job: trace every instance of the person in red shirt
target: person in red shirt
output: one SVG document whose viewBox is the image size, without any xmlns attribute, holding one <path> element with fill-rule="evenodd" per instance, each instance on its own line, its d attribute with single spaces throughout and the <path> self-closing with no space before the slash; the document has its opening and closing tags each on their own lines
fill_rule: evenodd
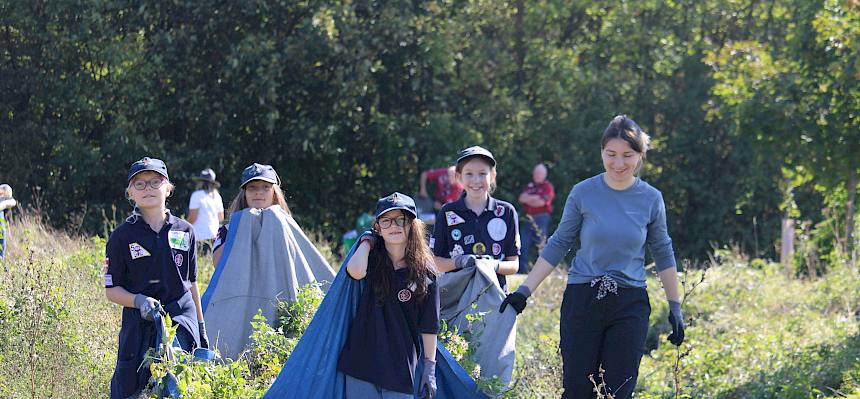
<svg viewBox="0 0 860 399">
<path fill-rule="evenodd" d="M 552 211 L 551 205 L 555 195 L 553 185 L 546 180 L 548 171 L 545 165 L 541 163 L 535 166 L 533 173 L 533 181 L 526 185 L 518 198 L 523 207 L 524 220 L 521 224 L 521 254 L 519 258 L 520 263 L 518 273 L 529 273 L 529 252 L 532 246 L 536 244 L 540 246 L 548 237 L 548 229 Z"/>
<path fill-rule="evenodd" d="M 434 208 L 437 212 L 444 204 L 458 200 L 464 190 L 462 186 L 455 177 L 455 166 L 433 169 L 422 172 L 420 179 L 420 189 L 419 196 L 424 197 L 429 197 L 427 189 L 427 182 L 428 180 L 435 184 L 435 191 L 433 196 L 434 204 Z"/>
</svg>

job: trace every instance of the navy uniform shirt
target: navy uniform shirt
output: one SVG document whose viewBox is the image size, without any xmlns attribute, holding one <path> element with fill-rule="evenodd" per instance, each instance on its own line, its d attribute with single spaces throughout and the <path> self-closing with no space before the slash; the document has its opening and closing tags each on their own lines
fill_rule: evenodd
<svg viewBox="0 0 860 399">
<path fill-rule="evenodd" d="M 338 361 L 338 370 L 353 377 L 366 381 L 385 389 L 398 392 L 412 393 L 418 351 L 421 346 L 421 334 L 439 334 L 439 290 L 435 281 L 430 281 L 427 288 L 427 293 L 419 304 L 413 287 L 407 285 L 409 271 L 405 268 L 390 271 L 390 283 L 391 291 L 382 305 L 377 301 L 371 280 L 367 279 L 360 298 L 359 307 Z M 374 265 L 368 264 L 368 274 Z"/>
<path fill-rule="evenodd" d="M 444 205 L 437 216 L 432 237 L 430 241 L 430 246 L 436 256 L 450 258 L 463 254 L 488 255 L 500 260 L 510 256 L 520 256 L 520 245 L 518 225 L 518 216 L 515 209 L 510 203 L 489 197 L 485 208 L 481 214 L 477 215 L 467 207 L 464 196 L 458 200 Z M 506 291 L 506 277 L 497 274 L 501 288 Z"/>
<path fill-rule="evenodd" d="M 153 231 L 141 216 L 129 218 L 112 232 L 106 246 L 106 252 L 108 268 L 105 276 L 105 288 L 122 287 L 132 294 L 142 294 L 166 303 L 174 301 L 183 296 L 197 279 L 195 240 L 192 227 L 189 223 L 168 213 L 168 217 L 160 232 Z"/>
</svg>

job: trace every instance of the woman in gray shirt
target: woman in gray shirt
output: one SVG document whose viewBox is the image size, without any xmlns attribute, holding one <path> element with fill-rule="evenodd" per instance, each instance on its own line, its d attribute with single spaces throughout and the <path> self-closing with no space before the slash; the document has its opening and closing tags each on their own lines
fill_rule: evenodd
<svg viewBox="0 0 860 399">
<path fill-rule="evenodd" d="M 645 266 L 645 246 L 649 246 L 669 303 L 669 319 L 673 332 L 667 339 L 679 346 L 684 340 L 684 327 L 673 247 L 666 226 L 665 204 L 660 192 L 637 176 L 646 155 L 649 138 L 631 118 L 621 115 L 614 118 L 604 132 L 601 140 L 602 158 L 605 172 L 576 184 L 568 196 L 561 222 L 543 250 L 534 268 L 522 285 L 504 300 L 501 310 L 510 305 L 520 312 L 526 307 L 527 299 L 569 251 L 577 237 L 581 244 L 571 264 L 561 309 L 560 332 L 560 346 L 563 362 L 563 398 L 594 398 L 593 385 L 589 378 L 603 368 L 606 387 L 617 399 L 630 398 L 635 386 L 640 361 L 645 349 L 650 308 L 646 287 Z"/>
</svg>

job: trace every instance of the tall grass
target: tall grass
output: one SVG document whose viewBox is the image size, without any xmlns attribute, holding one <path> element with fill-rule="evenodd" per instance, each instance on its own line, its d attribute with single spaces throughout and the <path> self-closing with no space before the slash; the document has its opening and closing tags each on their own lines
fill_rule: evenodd
<svg viewBox="0 0 860 399">
<path fill-rule="evenodd" d="M 860 279 L 856 265 L 842 260 L 827 264 L 827 273 L 815 280 L 787 276 L 779 265 L 723 251 L 708 271 L 704 282 L 684 303 L 684 312 L 693 322 L 688 326 L 686 343 L 678 350 L 664 340 L 669 331 L 665 296 L 656 277 L 648 280 L 652 310 L 647 353 L 643 358 L 635 395 L 640 398 L 763 398 L 800 399 L 832 397 L 860 398 L 860 334 L 857 317 L 860 312 Z M 0 398 L 56 398 L 107 397 L 115 359 L 120 308 L 105 300 L 102 277 L 104 239 L 75 237 L 46 227 L 37 217 L 25 214 L 11 225 L 7 268 L 0 273 Z M 561 392 L 561 360 L 558 351 L 559 308 L 566 284 L 566 270 L 559 268 L 544 282 L 518 320 L 517 357 L 513 386 L 504 398 L 558 398 Z M 180 379 L 190 398 L 260 397 L 292 348 L 302 327 L 295 329 L 282 320 L 271 324 L 258 322 L 252 355 L 233 363 L 193 367 L 177 366 L 186 373 Z M 286 319 L 307 321 L 316 306 L 310 300 Z M 199 280 L 204 287 L 213 269 L 210 259 L 199 258 Z M 317 242 L 336 268 L 339 261 L 326 243 Z M 701 271 L 693 270 L 685 278 L 698 282 Z M 522 275 L 510 279 L 511 288 L 522 282 Z M 309 234 L 318 241 L 321 234 Z"/>
<path fill-rule="evenodd" d="M 7 398 L 51 398 L 106 397 L 114 363 L 118 328 L 121 309 L 106 302 L 101 276 L 104 242 L 100 239 L 89 240 L 71 237 L 48 228 L 37 217 L 26 215 L 14 222 L 9 229 L 9 251 L 0 281 L 0 396 Z"/>
</svg>

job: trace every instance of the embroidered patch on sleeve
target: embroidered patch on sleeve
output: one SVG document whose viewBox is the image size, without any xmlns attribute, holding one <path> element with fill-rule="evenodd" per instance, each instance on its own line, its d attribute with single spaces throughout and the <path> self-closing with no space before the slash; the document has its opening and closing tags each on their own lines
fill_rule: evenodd
<svg viewBox="0 0 860 399">
<path fill-rule="evenodd" d="M 112 275 L 110 274 L 105 274 L 104 277 L 104 285 L 107 286 L 112 286 L 113 284 L 112 279 Z"/>
<path fill-rule="evenodd" d="M 133 260 L 138 259 L 144 257 L 151 256 L 151 254 L 143 247 L 139 243 L 134 242 L 129 244 L 130 255 Z"/>
</svg>

